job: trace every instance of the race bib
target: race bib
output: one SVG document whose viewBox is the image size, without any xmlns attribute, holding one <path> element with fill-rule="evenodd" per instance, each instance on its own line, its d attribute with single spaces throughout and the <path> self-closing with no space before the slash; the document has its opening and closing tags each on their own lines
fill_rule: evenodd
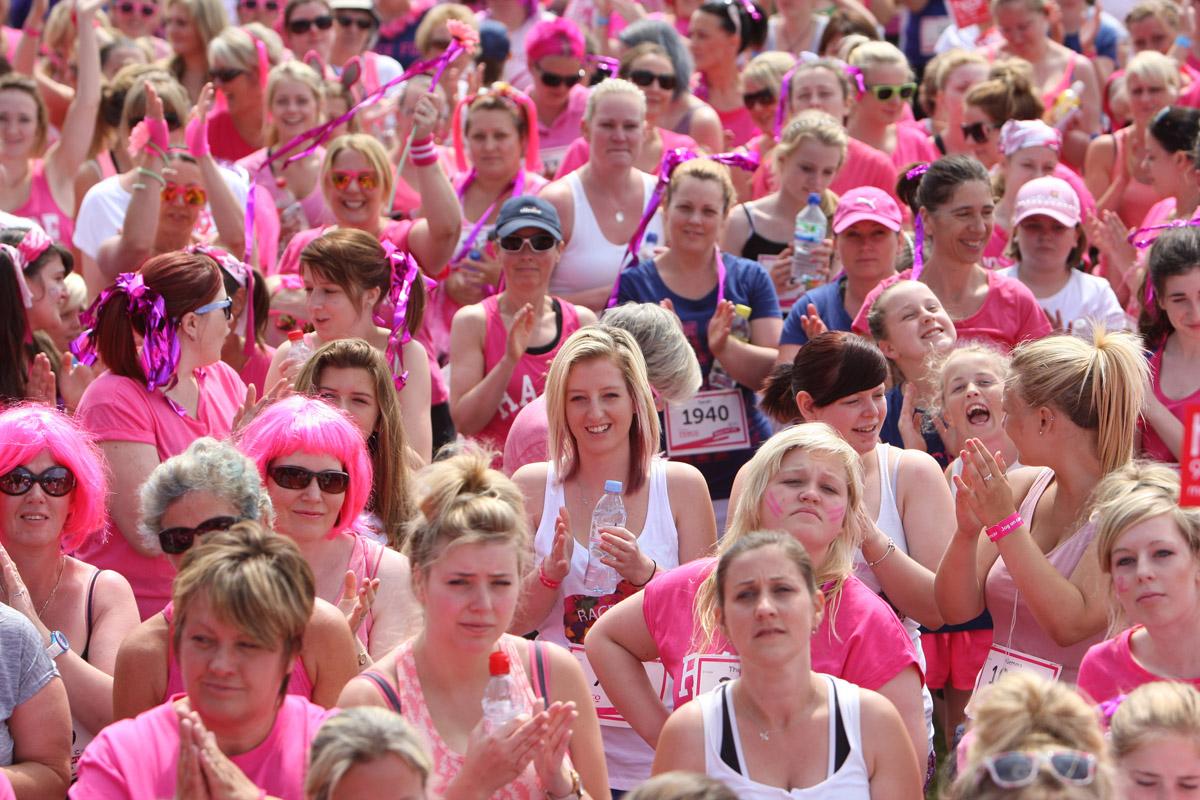
<svg viewBox="0 0 1200 800">
<path fill-rule="evenodd" d="M 983 667 L 978 675 L 972 695 L 968 705 L 968 717 L 970 708 L 976 703 L 982 692 L 1009 673 L 1025 672 L 1035 675 L 1052 682 L 1057 680 L 1062 671 L 1062 665 L 993 643 L 990 648 Z"/>
<path fill-rule="evenodd" d="M 687 403 L 668 403 L 665 410 L 667 450 L 669 456 L 676 457 L 749 448 L 751 444 L 743 394 L 737 388 L 699 392 Z"/>
<path fill-rule="evenodd" d="M 572 644 L 569 650 L 583 668 L 596 711 L 601 725 L 613 727 L 631 728 L 613 705 L 591 667 L 583 646 Z M 649 679 L 660 701 L 669 708 L 671 696 L 671 681 L 661 661 L 657 660 L 643 664 Z"/>
<path fill-rule="evenodd" d="M 729 681 L 741 677 L 740 657 L 730 653 L 716 654 L 689 654 L 685 659 L 682 677 L 683 694 L 689 694 L 693 699 Z"/>
<path fill-rule="evenodd" d="M 1181 476 L 1180 506 L 1200 506 L 1200 405 L 1191 405 L 1186 408 L 1184 435 L 1180 462 Z"/>
</svg>

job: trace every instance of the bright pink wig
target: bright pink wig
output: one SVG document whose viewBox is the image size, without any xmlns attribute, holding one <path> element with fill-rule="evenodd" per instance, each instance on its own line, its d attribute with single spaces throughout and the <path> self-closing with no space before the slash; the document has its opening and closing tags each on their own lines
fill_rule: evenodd
<svg viewBox="0 0 1200 800">
<path fill-rule="evenodd" d="M 337 459 L 350 476 L 349 485 L 335 527 L 329 534 L 331 538 L 352 525 L 366 506 L 373 486 L 372 466 L 365 442 L 357 425 L 344 412 L 317 398 L 295 395 L 268 406 L 242 431 L 238 444 L 239 449 L 256 463 L 264 483 L 268 483 L 268 470 L 275 461 L 298 452 L 317 455 L 329 455 Z"/>
<path fill-rule="evenodd" d="M 31 462 L 44 450 L 48 450 L 55 462 L 70 469 L 76 477 L 76 487 L 70 494 L 68 514 L 61 535 L 63 549 L 73 551 L 104 527 L 107 478 L 104 458 L 90 436 L 69 417 L 56 410 L 39 405 L 18 405 L 0 412 L 0 476 Z"/>
</svg>

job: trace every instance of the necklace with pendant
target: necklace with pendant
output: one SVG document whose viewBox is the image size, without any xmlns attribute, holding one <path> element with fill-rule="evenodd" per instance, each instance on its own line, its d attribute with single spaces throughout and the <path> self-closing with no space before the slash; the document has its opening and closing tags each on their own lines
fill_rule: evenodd
<svg viewBox="0 0 1200 800">
<path fill-rule="evenodd" d="M 615 218 L 618 223 L 623 223 L 625 220 L 625 216 L 622 210 L 617 210 L 615 213 Z"/>
</svg>

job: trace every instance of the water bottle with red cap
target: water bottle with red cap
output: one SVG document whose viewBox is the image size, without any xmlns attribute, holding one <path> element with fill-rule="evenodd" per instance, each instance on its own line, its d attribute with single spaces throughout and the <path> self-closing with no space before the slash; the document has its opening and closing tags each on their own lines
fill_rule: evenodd
<svg viewBox="0 0 1200 800">
<path fill-rule="evenodd" d="M 501 651 L 491 652 L 489 659 L 489 680 L 485 688 L 482 704 L 486 730 L 491 732 L 499 729 L 518 715 L 518 710 L 513 701 L 512 680 L 510 672 L 510 661 L 507 653 Z"/>
</svg>

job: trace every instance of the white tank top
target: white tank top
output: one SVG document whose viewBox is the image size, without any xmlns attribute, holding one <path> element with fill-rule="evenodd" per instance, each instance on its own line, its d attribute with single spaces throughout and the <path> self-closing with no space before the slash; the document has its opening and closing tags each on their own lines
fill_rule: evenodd
<svg viewBox="0 0 1200 800">
<path fill-rule="evenodd" d="M 552 272 L 549 288 L 550 293 L 557 296 L 569 295 L 603 286 L 612 288 L 622 266 L 628 242 L 612 243 L 602 233 L 577 171 L 565 177 L 572 191 L 574 219 L 571 235 L 558 264 Z M 661 211 L 657 211 L 647 227 L 643 243 L 644 250 L 650 246 L 651 239 L 661 245 L 664 241 Z M 655 176 L 639 172 L 643 180 L 643 210 L 657 184 Z"/>
<path fill-rule="evenodd" d="M 829 730 L 828 761 L 825 780 L 813 786 L 788 790 L 759 783 L 748 776 L 742 749 L 736 714 L 729 690 L 736 681 L 732 681 L 695 699 L 701 706 L 704 731 L 706 774 L 726 785 L 742 800 L 870 800 L 870 780 L 863 753 L 861 725 L 859 687 L 830 675 L 820 675 L 828 681 Z M 836 769 L 838 723 L 849 746 L 849 753 L 840 767 Z M 736 756 L 736 768 L 722 758 L 723 744 L 728 757 Z"/>
<path fill-rule="evenodd" d="M 875 521 L 878 528 L 895 542 L 897 548 L 908 555 L 909 550 L 901 516 L 897 506 L 896 489 L 898 470 L 891 470 L 889 451 L 893 448 L 888 444 L 882 442 L 876 445 L 875 453 L 880 481 L 880 509 Z M 855 553 L 855 575 L 877 594 L 881 593 L 881 585 L 858 549 Z M 901 451 L 900 458 L 904 457 Z M 899 457 L 896 462 L 898 467 Z"/>
<path fill-rule="evenodd" d="M 547 616 L 538 627 L 538 638 L 568 648 L 584 666 L 586 675 L 591 676 L 582 647 L 583 636 L 597 618 L 622 597 L 592 597 L 585 592 L 583 580 L 588 560 L 588 548 L 576 541 L 573 549 L 570 569 Z M 671 509 L 667 485 L 667 461 L 656 458 L 651 463 L 646 520 L 637 541 L 642 552 L 656 561 L 662 571 L 679 566 L 678 534 Z M 632 789 L 649 777 L 655 751 L 634 731 L 622 722 L 618 725 L 602 724 L 601 728 L 610 784 L 618 790 Z M 548 464 L 546 487 L 541 518 L 535 536 L 534 546 L 538 562 L 551 552 L 557 515 L 564 502 L 563 486 L 557 481 L 552 464 Z"/>
</svg>

